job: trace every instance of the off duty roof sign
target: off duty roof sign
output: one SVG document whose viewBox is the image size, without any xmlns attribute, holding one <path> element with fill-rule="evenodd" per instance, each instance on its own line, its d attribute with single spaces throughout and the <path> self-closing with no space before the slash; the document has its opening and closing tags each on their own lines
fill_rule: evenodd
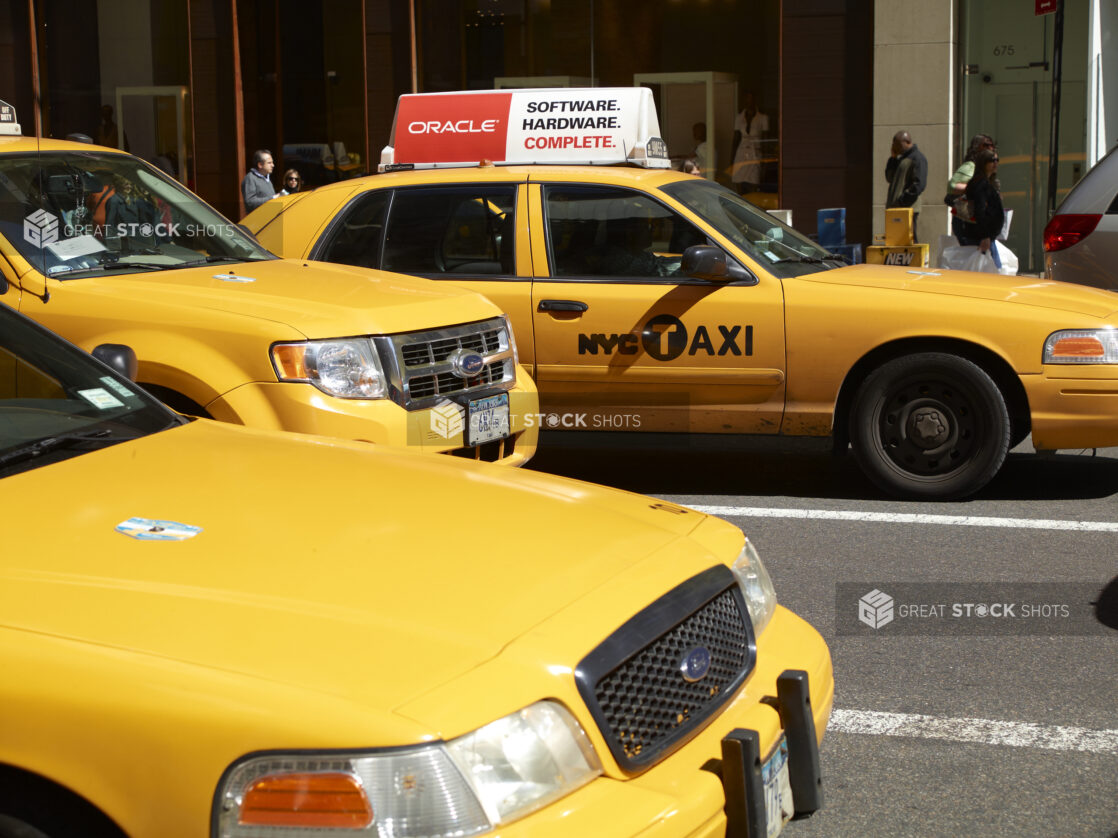
<svg viewBox="0 0 1118 838">
<path fill-rule="evenodd" d="M 14 108 L 6 102 L 0 101 L 0 135 L 13 135 L 18 136 L 22 133 L 17 120 L 16 112 Z"/>
<path fill-rule="evenodd" d="M 382 151 L 380 171 L 409 168 L 476 165 L 485 159 L 497 165 L 540 163 L 557 164 L 600 164 L 629 163 L 651 168 L 670 168 L 666 145 L 661 137 L 651 89 L 637 88 L 565 88 L 418 94 L 401 95 L 394 122 L 391 144 Z"/>
</svg>

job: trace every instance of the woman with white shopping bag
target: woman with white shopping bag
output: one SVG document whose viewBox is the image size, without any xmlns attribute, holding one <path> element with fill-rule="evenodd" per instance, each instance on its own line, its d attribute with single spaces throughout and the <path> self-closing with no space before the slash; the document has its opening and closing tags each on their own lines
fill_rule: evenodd
<svg viewBox="0 0 1118 838">
<path fill-rule="evenodd" d="M 977 245 L 979 253 L 985 254 L 991 251 L 994 242 L 1001 231 L 1005 221 L 1005 213 L 1000 194 L 1000 185 L 997 179 L 998 158 L 996 150 L 984 149 L 976 157 L 974 175 L 967 185 L 965 193 L 971 204 L 973 216 L 971 221 L 967 222 L 959 238 L 962 245 Z M 996 264 L 998 260 L 995 252 L 990 254 Z"/>
</svg>

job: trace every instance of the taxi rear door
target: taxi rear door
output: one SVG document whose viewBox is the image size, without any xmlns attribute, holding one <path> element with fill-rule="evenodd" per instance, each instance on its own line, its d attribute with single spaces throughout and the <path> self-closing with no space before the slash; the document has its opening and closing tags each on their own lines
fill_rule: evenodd
<svg viewBox="0 0 1118 838">
<path fill-rule="evenodd" d="M 527 185 L 534 278 L 532 289 L 536 375 L 546 427 L 659 431 L 778 433 L 785 400 L 785 346 L 782 286 L 777 278 L 744 273 L 750 278 L 723 282 L 680 276 L 680 257 L 686 246 L 711 243 L 714 239 L 652 194 L 622 186 L 553 181 Z"/>
</svg>

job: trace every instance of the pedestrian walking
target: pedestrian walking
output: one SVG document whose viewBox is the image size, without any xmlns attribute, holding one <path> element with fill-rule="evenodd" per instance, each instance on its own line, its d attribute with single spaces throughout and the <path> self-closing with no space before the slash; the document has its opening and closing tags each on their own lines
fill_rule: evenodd
<svg viewBox="0 0 1118 838">
<path fill-rule="evenodd" d="M 913 211 L 913 241 L 919 241 L 917 230 L 917 218 L 920 210 L 921 196 L 927 185 L 927 160 L 912 139 L 909 132 L 901 130 L 894 135 L 891 150 L 891 154 L 886 166 L 885 175 L 889 185 L 886 202 L 886 209 L 910 207 Z"/>
<path fill-rule="evenodd" d="M 294 169 L 289 169 L 284 173 L 283 180 L 283 188 L 277 193 L 277 197 L 293 194 L 301 190 L 302 180 L 300 173 Z"/>
<path fill-rule="evenodd" d="M 965 190 L 975 171 L 975 161 L 979 153 L 985 150 L 996 151 L 995 141 L 988 135 L 980 133 L 975 135 L 970 142 L 963 161 L 949 180 L 945 202 L 952 210 L 952 233 L 962 245 L 965 234 L 966 224 L 972 221 L 973 214 L 970 205 L 965 196 Z"/>
<path fill-rule="evenodd" d="M 986 253 L 1001 231 L 1005 220 L 1005 214 L 1000 192 L 1000 184 L 997 178 L 998 156 L 996 150 L 984 148 L 977 155 L 974 162 L 974 172 L 965 189 L 965 195 L 972 208 L 972 220 L 966 224 L 960 243 L 964 245 L 977 245 L 980 252 Z"/>
<path fill-rule="evenodd" d="M 266 149 L 259 149 L 253 153 L 253 166 L 245 176 L 242 182 L 241 188 L 246 212 L 250 212 L 275 196 L 275 190 L 270 179 L 271 173 L 274 169 L 274 161 L 271 152 Z"/>
</svg>

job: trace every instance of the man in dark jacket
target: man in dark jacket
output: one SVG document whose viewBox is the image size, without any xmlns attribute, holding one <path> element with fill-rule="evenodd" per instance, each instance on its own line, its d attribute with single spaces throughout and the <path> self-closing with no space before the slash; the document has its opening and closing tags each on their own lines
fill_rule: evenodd
<svg viewBox="0 0 1118 838">
<path fill-rule="evenodd" d="M 927 160 L 914 143 L 908 131 L 899 131 L 893 139 L 890 158 L 887 164 L 885 173 L 889 186 L 885 208 L 908 207 L 913 208 L 913 229 L 914 241 L 918 241 L 916 225 L 920 207 L 920 197 L 927 184 Z"/>
</svg>

